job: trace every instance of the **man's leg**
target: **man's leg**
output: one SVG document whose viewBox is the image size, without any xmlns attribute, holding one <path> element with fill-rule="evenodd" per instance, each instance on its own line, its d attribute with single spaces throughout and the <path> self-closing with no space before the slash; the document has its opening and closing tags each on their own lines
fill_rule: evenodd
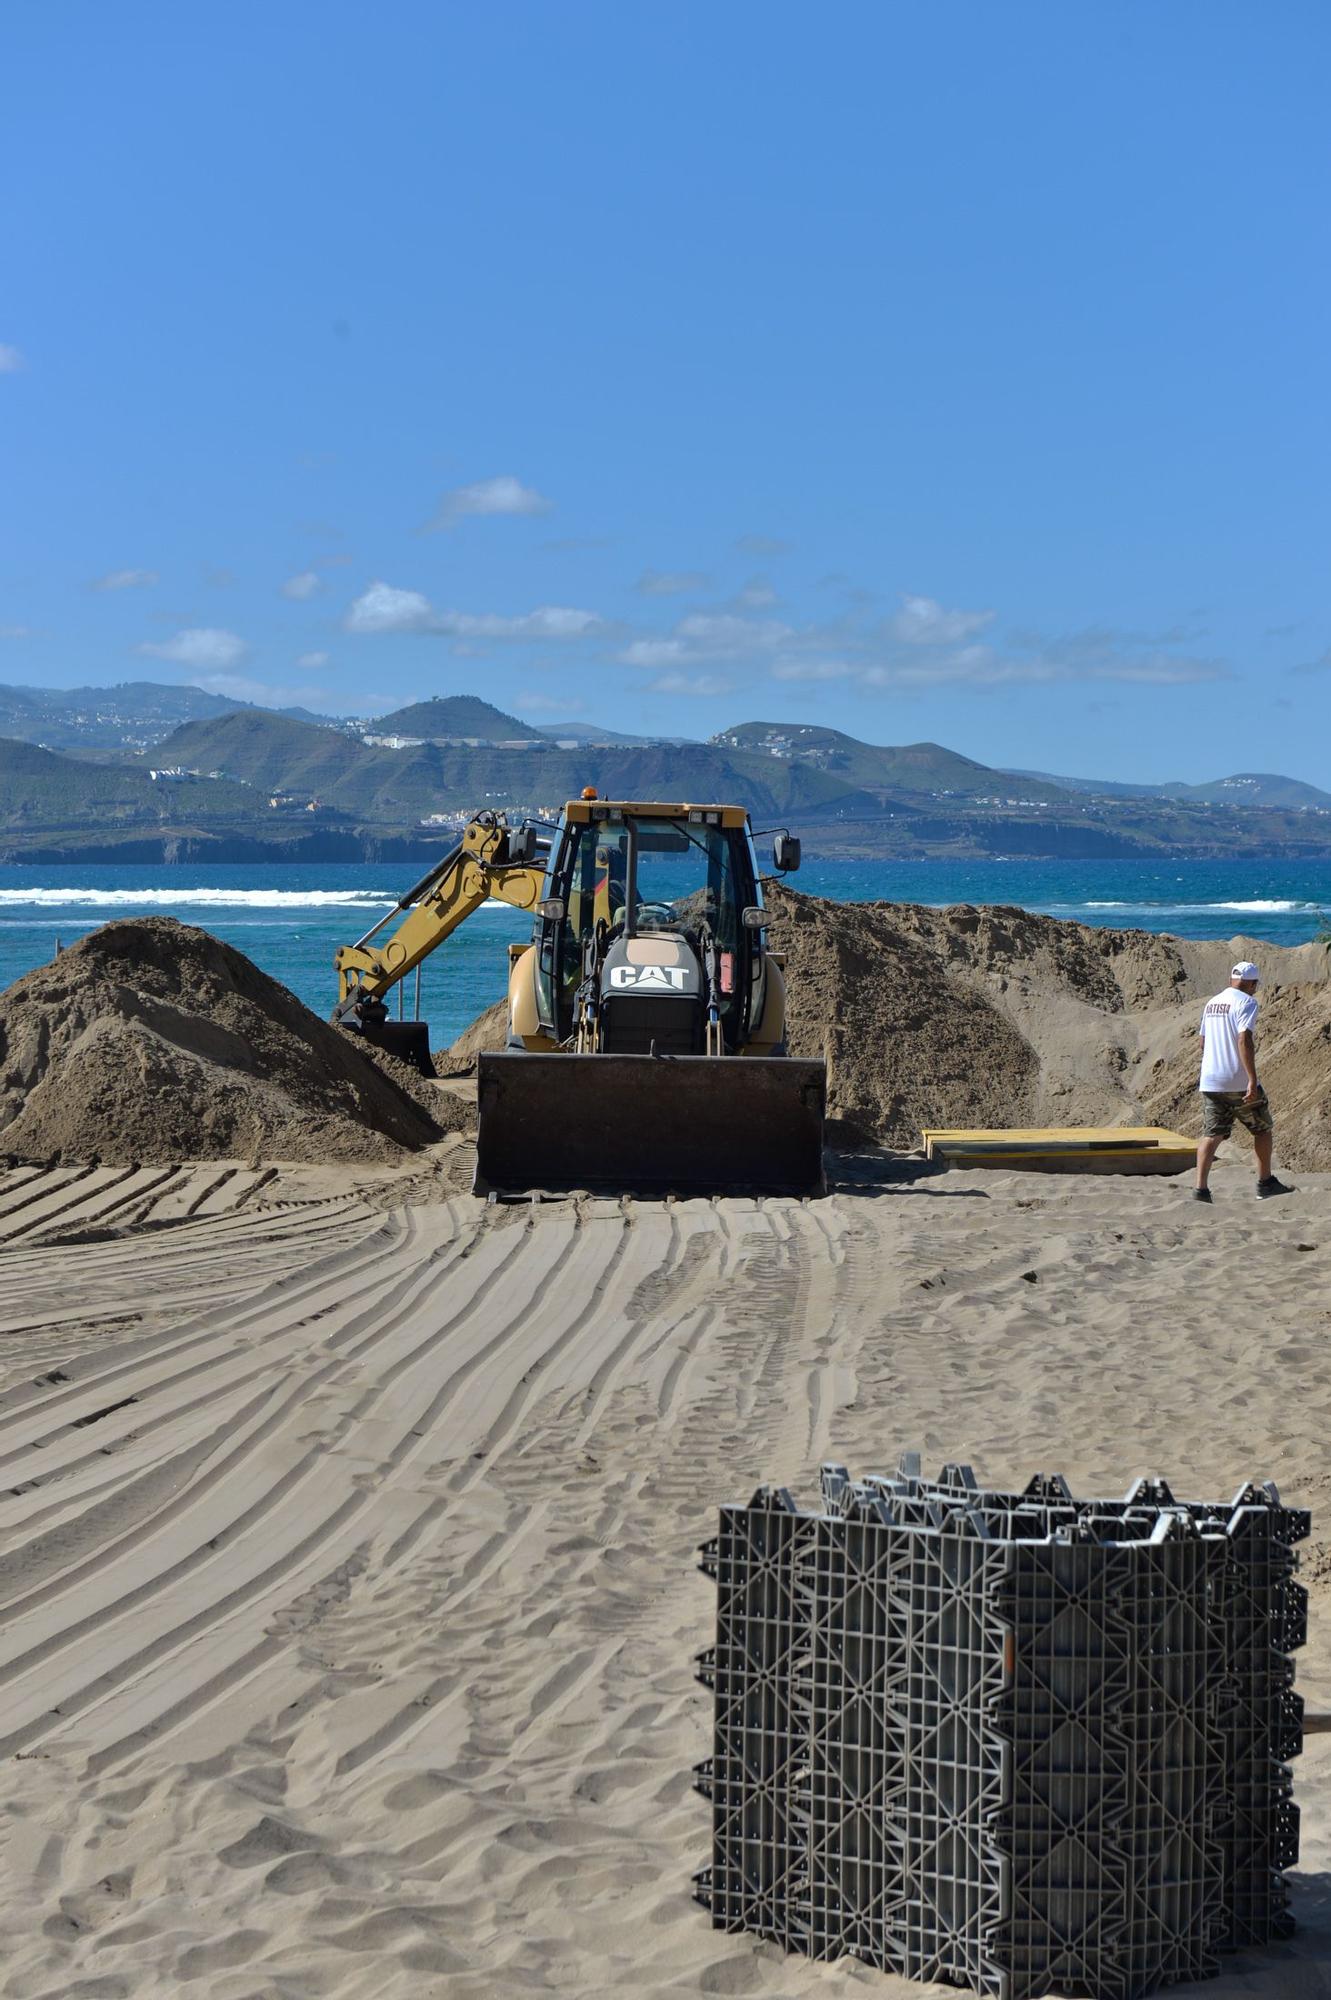
<svg viewBox="0 0 1331 2000">
<path fill-rule="evenodd" d="M 1198 1142 L 1197 1155 L 1196 1184 L 1198 1189 L 1205 1190 L 1208 1184 L 1209 1174 L 1219 1147 L 1222 1142 L 1218 1137 L 1205 1136 Z M 1268 1137 L 1268 1172 L 1270 1150 Z"/>
<path fill-rule="evenodd" d="M 1272 1175 L 1273 1149 L 1273 1131 L 1267 1130 L 1254 1135 L 1253 1143 L 1257 1164 L 1259 1181 L 1269 1179 Z"/>
</svg>

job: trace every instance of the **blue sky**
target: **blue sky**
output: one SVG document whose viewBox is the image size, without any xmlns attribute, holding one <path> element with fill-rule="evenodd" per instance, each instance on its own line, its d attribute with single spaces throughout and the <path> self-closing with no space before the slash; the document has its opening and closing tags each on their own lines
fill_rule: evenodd
<svg viewBox="0 0 1331 2000">
<path fill-rule="evenodd" d="M 1331 667 L 1327 7 L 1310 4 L 958 4 L 504 4 L 80 5 L 10 0 L 0 81 L 0 453 L 0 679 L 58 685 L 154 677 L 358 715 L 426 694 L 475 691 L 526 717 L 702 735 L 746 718 L 823 721 L 879 743 L 935 738 L 986 761 L 1153 780 L 1269 768 L 1331 784 Z"/>
</svg>

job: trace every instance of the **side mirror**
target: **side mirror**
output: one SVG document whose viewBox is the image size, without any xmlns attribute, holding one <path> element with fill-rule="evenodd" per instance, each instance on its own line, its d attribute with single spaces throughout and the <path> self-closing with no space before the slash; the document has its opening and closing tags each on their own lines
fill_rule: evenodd
<svg viewBox="0 0 1331 2000">
<path fill-rule="evenodd" d="M 801 859 L 801 843 L 798 838 L 784 832 L 777 835 L 773 848 L 773 862 L 775 870 L 782 875 L 799 870 Z"/>
<path fill-rule="evenodd" d="M 565 915 L 565 901 L 560 898 L 549 898 L 541 901 L 538 906 L 538 911 L 541 918 L 547 921 L 555 921 L 562 920 Z"/>
<path fill-rule="evenodd" d="M 506 846 L 506 858 L 508 863 L 514 865 L 525 865 L 535 861 L 537 849 L 537 828 L 528 825 L 509 830 Z"/>
<path fill-rule="evenodd" d="M 742 923 L 744 928 L 750 930 L 761 930 L 767 922 L 766 910 L 758 906 L 746 906 L 742 912 Z"/>
</svg>

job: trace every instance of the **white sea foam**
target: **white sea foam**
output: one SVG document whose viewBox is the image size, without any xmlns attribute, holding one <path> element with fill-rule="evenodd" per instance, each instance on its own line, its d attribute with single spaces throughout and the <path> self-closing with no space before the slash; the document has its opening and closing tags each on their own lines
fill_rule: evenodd
<svg viewBox="0 0 1331 2000">
<path fill-rule="evenodd" d="M 341 909 L 373 917 L 395 910 L 397 895 L 373 890 L 234 890 L 217 888 L 171 889 L 107 889 L 34 887 L 21 889 L 0 888 L 0 910 L 16 914 L 0 921 L 8 928 L 23 920 L 19 912 L 32 912 L 30 921 L 37 923 L 37 911 L 102 911 L 108 919 L 117 913 L 142 914 L 158 911 L 187 915 L 188 911 L 251 911 L 251 926 L 264 920 L 261 913 L 316 913 Z M 477 918 L 500 914 L 511 918 L 523 914 L 501 899 L 491 898 L 472 914 Z"/>
<path fill-rule="evenodd" d="M 1153 915 L 1205 914 L 1215 912 L 1271 914 L 1279 913 L 1316 912 L 1319 906 L 1305 901 L 1278 899 L 1255 899 L 1242 901 L 1166 904 L 1119 901 L 1089 901 L 1079 905 L 1062 906 Z"/>
<path fill-rule="evenodd" d="M 398 898 L 391 893 L 348 889 L 343 891 L 203 888 L 160 888 L 122 889 L 25 887 L 0 889 L 0 906 L 77 907 L 128 909 L 192 907 L 282 909 L 337 907 L 380 909 L 392 907 Z"/>
</svg>

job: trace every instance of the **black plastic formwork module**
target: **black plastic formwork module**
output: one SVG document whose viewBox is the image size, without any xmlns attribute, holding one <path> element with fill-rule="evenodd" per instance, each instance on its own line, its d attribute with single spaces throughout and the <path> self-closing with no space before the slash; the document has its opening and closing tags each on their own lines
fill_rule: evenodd
<svg viewBox="0 0 1331 2000">
<path fill-rule="evenodd" d="M 698 1788 L 713 1804 L 712 1861 L 697 1882 L 719 1929 L 751 1931 L 793 1950 L 806 1950 L 802 1916 L 806 1858 L 796 1790 L 802 1775 L 803 1731 L 795 1709 L 808 1624 L 797 1591 L 798 1557 L 814 1523 L 796 1512 L 788 1494 L 763 1490 L 748 1507 L 723 1507 L 717 1539 L 704 1550 L 704 1568 L 718 1585 L 716 1644 L 698 1657 L 698 1678 L 714 1692 L 713 1756 L 697 1769 Z"/>
<path fill-rule="evenodd" d="M 1218 1969 L 1218 1948 L 1284 1934 L 1284 1891 L 1278 1875 L 1297 1843 L 1287 1786 L 1266 1752 L 1297 1749 L 1297 1702 L 1282 1649 L 1301 1642 L 1302 1593 L 1290 1581 L 1293 1542 L 1308 1525 L 1266 1489 L 1246 1489 L 1247 1509 L 1177 1504 L 1158 1481 L 1116 1501 L 1075 1501 L 1059 1478 L 1037 1478 L 1023 1494 L 983 1492 L 965 1466 L 927 1483 L 909 1458 L 897 1474 L 854 1485 L 841 1467 L 824 1468 L 824 1512 L 802 1515 L 784 1490 L 761 1489 L 748 1508 L 726 1508 L 702 1566 L 718 1580 L 717 1644 L 699 1662 L 717 1703 L 713 1756 L 699 1770 L 699 1787 L 713 1802 L 713 1855 L 697 1889 L 719 1929 L 753 1931 L 820 1959 L 850 1954 L 908 1977 L 946 1979 L 1011 2000 L 1055 1990 L 1121 2000 Z"/>
<path fill-rule="evenodd" d="M 886 1519 L 874 1502 L 838 1518 L 819 1518 L 804 1546 L 802 1583 L 811 1637 L 799 1710 L 806 1735 L 807 1777 L 804 1793 L 810 1861 L 803 1923 L 812 1956 L 831 1959 L 848 1952 L 904 1976 L 964 1982 L 983 1992 L 1001 1992 L 1001 1971 L 988 1958 L 987 1941 L 1002 1909 L 1003 1865 L 988 1828 L 1003 1796 L 1002 1750 L 985 1720 L 1004 1673 L 1003 1634 L 989 1610 L 1002 1548 L 977 1536 L 960 1516 L 927 1531 Z"/>
<path fill-rule="evenodd" d="M 855 1488 L 842 1467 L 824 1467 L 824 1491 L 834 1505 L 856 1492 L 897 1495 L 900 1503 L 978 1506 L 991 1521 L 1024 1521 L 1026 1533 L 1042 1507 L 1051 1525 L 1077 1520 L 1119 1520 L 1144 1533 L 1160 1508 L 1180 1509 L 1199 1522 L 1224 1526 L 1229 1557 L 1214 1584 L 1212 1612 L 1223 1649 L 1213 1700 L 1221 1750 L 1221 1776 L 1211 1811 L 1221 1854 L 1223 1918 L 1221 1950 L 1263 1945 L 1292 1934 L 1284 1872 L 1298 1859 L 1298 1818 L 1287 1761 L 1301 1751 L 1303 1702 L 1293 1690 L 1293 1654 L 1307 1639 L 1307 1592 L 1296 1580 L 1295 1545 L 1311 1532 L 1308 1510 L 1283 1506 L 1273 1482 L 1248 1482 L 1228 1502 L 1179 1502 L 1163 1479 L 1138 1480 L 1123 1499 L 1075 1499 L 1061 1474 L 1036 1475 L 1021 1493 L 982 1489 L 969 1465 L 946 1465 L 936 1481 L 921 1478 L 918 1454 L 904 1454 L 895 1476 L 874 1475 Z"/>
</svg>

